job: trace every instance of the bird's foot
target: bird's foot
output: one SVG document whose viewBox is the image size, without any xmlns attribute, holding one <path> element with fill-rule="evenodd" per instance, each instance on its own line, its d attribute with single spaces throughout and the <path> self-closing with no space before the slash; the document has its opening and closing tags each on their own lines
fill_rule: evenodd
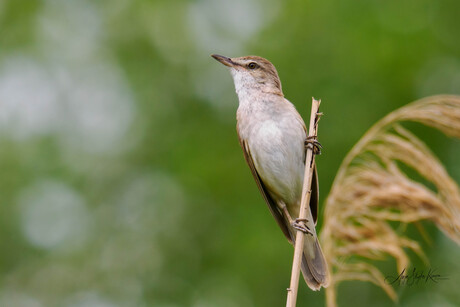
<svg viewBox="0 0 460 307">
<path fill-rule="evenodd" d="M 313 150 L 313 154 L 318 155 L 322 154 L 321 153 L 322 145 L 317 141 L 315 136 L 308 136 L 305 141 L 305 149 L 310 148 L 309 146 L 311 145 Z"/>
<path fill-rule="evenodd" d="M 309 234 L 313 236 L 314 236 L 313 232 L 304 224 L 309 221 L 306 219 L 297 218 L 292 224 L 293 228 L 294 228 L 305 233 L 305 234 Z"/>
</svg>

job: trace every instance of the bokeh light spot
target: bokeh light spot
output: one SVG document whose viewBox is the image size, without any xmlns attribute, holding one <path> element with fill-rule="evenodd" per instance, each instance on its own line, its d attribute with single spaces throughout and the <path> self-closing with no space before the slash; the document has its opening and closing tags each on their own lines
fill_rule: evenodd
<svg viewBox="0 0 460 307">
<path fill-rule="evenodd" d="M 68 186 L 58 182 L 48 181 L 41 181 L 27 188 L 20 193 L 19 200 L 22 218 L 22 222 L 21 226 L 26 239 L 34 246 L 47 249 L 56 247 L 64 244 L 72 246 L 82 241 L 87 234 L 86 230 L 88 225 L 88 214 L 85 203 L 80 194 Z"/>
</svg>

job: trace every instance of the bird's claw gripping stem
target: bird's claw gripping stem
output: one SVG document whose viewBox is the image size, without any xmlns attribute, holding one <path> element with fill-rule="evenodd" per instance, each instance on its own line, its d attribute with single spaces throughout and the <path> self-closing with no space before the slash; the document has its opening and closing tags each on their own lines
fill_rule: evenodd
<svg viewBox="0 0 460 307">
<path fill-rule="evenodd" d="M 307 221 L 309 220 L 305 219 L 296 218 L 294 222 L 292 224 L 293 228 L 294 228 L 305 233 L 305 234 L 309 234 L 313 236 L 315 236 L 314 235 L 310 229 L 305 224 L 305 222 L 309 222 Z"/>
<path fill-rule="evenodd" d="M 305 141 L 305 148 L 307 149 L 311 145 L 313 150 L 313 154 L 318 155 L 322 154 L 321 153 L 322 145 L 317 141 L 315 136 L 307 136 L 306 140 Z"/>
</svg>

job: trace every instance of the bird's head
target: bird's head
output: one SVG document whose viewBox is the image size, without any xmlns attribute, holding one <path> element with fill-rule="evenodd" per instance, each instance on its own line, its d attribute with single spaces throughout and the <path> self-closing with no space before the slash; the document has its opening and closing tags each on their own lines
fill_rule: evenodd
<svg viewBox="0 0 460 307">
<path fill-rule="evenodd" d="M 274 65 L 264 58 L 256 56 L 248 56 L 232 58 L 219 55 L 213 54 L 212 57 L 229 68 L 234 80 L 235 86 L 237 93 L 244 91 L 258 91 L 275 94 L 283 96 L 280 79 Z"/>
</svg>

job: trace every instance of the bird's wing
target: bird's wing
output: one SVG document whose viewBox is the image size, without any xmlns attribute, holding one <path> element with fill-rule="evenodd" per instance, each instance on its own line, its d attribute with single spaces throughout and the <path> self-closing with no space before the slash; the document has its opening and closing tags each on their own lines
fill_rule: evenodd
<svg viewBox="0 0 460 307">
<path fill-rule="evenodd" d="M 310 208 L 311 212 L 314 222 L 315 226 L 317 224 L 318 214 L 319 193 L 319 189 L 318 178 L 316 163 L 313 172 L 313 174 L 311 186 L 311 190 L 312 192 L 310 198 Z"/>
<path fill-rule="evenodd" d="M 256 169 L 253 161 L 251 156 L 249 147 L 246 141 L 240 137 L 238 132 L 238 136 L 241 147 L 242 147 L 245 159 L 250 169 L 260 191 L 270 211 L 273 216 L 290 243 L 292 243 L 291 234 L 289 233 L 288 226 L 285 220 L 279 210 L 275 202 L 269 194 L 265 186 Z"/>
</svg>

